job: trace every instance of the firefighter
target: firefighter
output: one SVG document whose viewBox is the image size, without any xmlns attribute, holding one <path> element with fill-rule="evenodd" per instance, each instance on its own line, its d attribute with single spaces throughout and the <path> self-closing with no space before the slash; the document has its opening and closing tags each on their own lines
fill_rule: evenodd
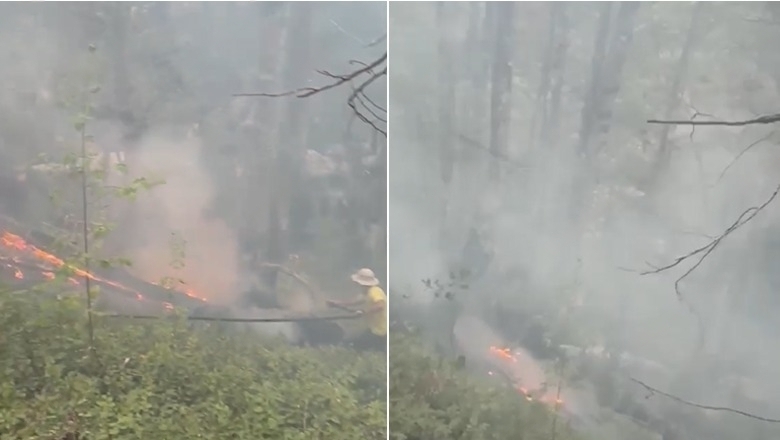
<svg viewBox="0 0 780 440">
<path fill-rule="evenodd" d="M 387 344 L 387 320 L 386 307 L 387 299 L 385 293 L 379 285 L 379 281 L 372 270 L 367 268 L 362 268 L 351 276 L 352 281 L 362 287 L 363 293 L 353 300 L 343 301 L 331 300 L 327 301 L 328 306 L 336 307 L 361 314 L 367 327 L 360 336 L 351 341 L 353 347 L 359 350 L 368 350 L 386 352 Z"/>
</svg>

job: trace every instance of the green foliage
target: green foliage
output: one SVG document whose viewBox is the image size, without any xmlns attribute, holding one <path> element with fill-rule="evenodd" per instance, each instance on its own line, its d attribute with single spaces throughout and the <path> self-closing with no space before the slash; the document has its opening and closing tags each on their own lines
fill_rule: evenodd
<svg viewBox="0 0 780 440">
<path fill-rule="evenodd" d="M 521 439 L 525 440 L 548 439 L 568 440 L 579 438 L 566 427 L 561 419 L 557 420 L 557 432 L 553 437 L 553 420 L 555 416 L 549 409 L 541 404 L 527 402 L 513 389 L 482 382 L 456 364 L 431 354 L 414 335 L 394 333 L 391 337 L 390 376 L 390 440 L 490 440 Z"/>
<path fill-rule="evenodd" d="M 84 304 L 75 297 L 43 300 L 24 294 L 6 292 L 0 295 L 0 439 L 58 439 L 78 430 L 82 439 L 188 439 L 193 438 L 232 439 L 310 439 L 314 438 L 385 439 L 385 370 L 383 356 L 361 355 L 345 349 L 319 350 L 292 348 L 281 342 L 263 339 L 255 333 L 224 334 L 209 326 L 194 328 L 182 320 L 147 321 L 136 324 L 96 317 L 95 350 L 88 348 Z"/>
</svg>

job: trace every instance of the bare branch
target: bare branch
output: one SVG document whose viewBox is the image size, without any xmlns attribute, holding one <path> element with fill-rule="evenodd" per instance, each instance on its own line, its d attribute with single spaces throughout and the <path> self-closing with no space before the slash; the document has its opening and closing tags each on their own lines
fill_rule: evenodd
<svg viewBox="0 0 780 440">
<path fill-rule="evenodd" d="M 649 271 L 642 272 L 641 275 L 655 274 L 666 271 L 677 266 L 683 262 L 696 256 L 699 256 L 698 261 L 692 266 L 681 276 L 675 282 L 675 291 L 679 299 L 682 300 L 682 295 L 679 288 L 680 282 L 688 276 L 701 265 L 704 261 L 726 237 L 750 221 L 776 198 L 780 190 L 780 185 L 778 185 L 770 197 L 758 206 L 751 207 L 742 212 L 735 222 L 730 225 L 725 231 L 705 245 L 677 258 L 672 262 L 668 264 Z"/>
<path fill-rule="evenodd" d="M 318 70 L 317 73 L 332 80 L 329 84 L 318 87 L 306 87 L 279 93 L 248 93 L 234 94 L 233 97 L 285 97 L 306 98 L 347 84 L 351 84 L 360 77 L 366 78 L 356 86 L 352 86 L 353 91 L 346 102 L 359 119 L 386 137 L 387 135 L 386 129 L 380 127 L 379 124 L 386 124 L 386 118 L 387 110 L 367 97 L 365 91 L 370 85 L 380 78 L 387 76 L 387 51 L 381 56 L 369 64 L 354 60 L 350 60 L 350 65 L 357 65 L 361 67 L 346 74 L 336 74 L 323 70 Z M 369 107 L 366 102 L 370 103 L 374 108 Z"/>
<path fill-rule="evenodd" d="M 360 45 L 365 46 L 366 44 L 363 40 L 352 34 L 347 31 L 342 27 L 335 21 L 331 19 L 328 21 L 338 30 L 343 34 L 353 40 L 359 43 Z"/>
<path fill-rule="evenodd" d="M 780 122 L 780 114 L 774 114 L 770 115 L 767 115 L 752 119 L 740 121 L 707 121 L 685 120 L 659 120 L 653 119 L 645 121 L 650 124 L 682 125 L 688 125 L 695 126 L 700 125 L 723 126 L 743 126 L 755 124 L 766 124 Z"/>
<path fill-rule="evenodd" d="M 350 33 L 342 27 L 335 21 L 331 19 L 329 22 L 338 30 L 346 36 L 364 46 L 365 48 L 369 48 L 378 45 L 386 40 L 387 34 L 385 33 L 367 43 L 355 35 Z"/>
<path fill-rule="evenodd" d="M 353 92 L 348 99 L 348 105 L 358 117 L 362 121 L 367 124 L 377 131 L 381 133 L 385 136 L 387 136 L 386 131 L 380 128 L 372 121 L 367 118 L 357 107 L 355 103 L 359 96 L 365 96 L 364 91 L 369 85 L 379 78 L 387 75 L 387 66 L 381 72 L 373 74 L 370 78 L 359 85 Z M 378 118 L 380 122 L 387 122 L 382 117 Z M 380 109 L 383 111 L 386 113 L 386 109 Z M 369 108 L 369 112 L 373 113 Z"/>
<path fill-rule="evenodd" d="M 768 140 L 775 132 L 774 130 L 766 135 L 759 139 L 755 141 L 742 150 L 723 170 L 715 183 L 721 182 L 720 181 L 728 170 L 746 153 L 750 150 L 755 146 L 763 142 Z"/>
<path fill-rule="evenodd" d="M 780 419 L 769 418 L 757 415 L 740 410 L 728 407 L 706 405 L 692 402 L 654 388 L 639 380 L 632 377 L 629 379 L 646 389 L 649 393 L 647 397 L 648 398 L 655 394 L 663 396 L 681 404 L 705 410 L 727 412 L 736 414 L 756 420 L 772 423 L 780 423 Z"/>
</svg>

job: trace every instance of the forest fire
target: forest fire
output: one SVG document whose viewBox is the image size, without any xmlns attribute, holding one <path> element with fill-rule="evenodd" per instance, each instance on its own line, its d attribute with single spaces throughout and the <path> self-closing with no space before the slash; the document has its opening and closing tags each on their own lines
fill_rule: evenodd
<svg viewBox="0 0 780 440">
<path fill-rule="evenodd" d="M 78 278 L 87 278 L 100 284 L 105 285 L 134 296 L 137 300 L 142 301 L 146 300 L 145 296 L 137 290 L 124 285 L 98 276 L 67 263 L 55 255 L 47 252 L 29 243 L 19 235 L 3 230 L 0 236 L 0 250 L 4 255 L 0 255 L 0 260 L 3 266 L 11 270 L 15 279 L 20 280 L 26 280 L 25 271 L 27 267 L 33 267 L 44 279 L 51 280 L 56 278 L 55 272 L 64 268 L 73 276 L 68 276 L 68 281 L 76 286 L 81 284 Z M 205 302 L 207 300 L 189 289 L 166 289 L 181 293 L 195 299 Z M 168 302 L 162 302 L 166 309 L 172 309 L 173 305 Z M 31 264 L 30 259 L 34 260 L 36 264 Z"/>
<path fill-rule="evenodd" d="M 503 348 L 494 346 L 490 346 L 489 351 L 490 355 L 501 360 L 502 363 L 509 364 L 506 369 L 509 376 L 513 382 L 518 382 L 523 375 L 523 371 L 521 359 L 514 354 L 510 348 Z M 546 392 L 546 384 L 542 384 L 542 389 L 533 391 L 517 383 L 513 383 L 514 388 L 523 395 L 526 400 L 531 401 L 535 400 L 555 407 L 556 409 L 561 406 L 564 402 L 559 396 L 555 396 Z M 488 374 L 493 375 L 492 371 Z"/>
</svg>

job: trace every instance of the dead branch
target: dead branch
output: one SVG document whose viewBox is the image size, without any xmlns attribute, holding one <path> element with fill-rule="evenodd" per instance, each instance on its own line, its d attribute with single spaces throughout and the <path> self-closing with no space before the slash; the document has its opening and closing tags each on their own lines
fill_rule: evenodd
<svg viewBox="0 0 780 440">
<path fill-rule="evenodd" d="M 700 125 L 721 126 L 743 126 L 755 124 L 766 124 L 780 122 L 780 114 L 774 114 L 770 115 L 767 115 L 752 119 L 739 121 L 708 121 L 686 120 L 661 120 L 653 119 L 645 121 L 649 124 L 683 125 L 687 125 L 696 126 Z"/>
<path fill-rule="evenodd" d="M 675 282 L 675 291 L 679 299 L 682 300 L 682 295 L 679 289 L 680 282 L 688 276 L 701 265 L 704 261 L 726 237 L 753 219 L 760 212 L 770 204 L 777 196 L 780 191 L 780 185 L 778 185 L 770 197 L 758 206 L 751 207 L 742 212 L 735 222 L 730 225 L 725 231 L 705 245 L 675 259 L 669 264 L 639 273 L 642 275 L 655 274 L 666 271 L 677 266 L 683 262 L 696 256 L 699 256 L 698 261 L 692 266 L 681 276 Z"/>
<path fill-rule="evenodd" d="M 387 76 L 387 51 L 381 56 L 369 64 L 354 60 L 350 61 L 350 65 L 357 65 L 361 67 L 345 74 L 336 74 L 323 70 L 318 70 L 317 73 L 333 81 L 320 87 L 305 87 L 279 93 L 248 93 L 234 94 L 233 97 L 284 97 L 307 98 L 347 84 L 351 85 L 353 91 L 346 102 L 359 119 L 386 137 L 387 135 L 386 129 L 379 126 L 386 123 L 387 110 L 377 104 L 366 95 L 365 91 L 370 85 L 380 78 Z M 360 83 L 356 87 L 353 83 L 358 81 L 361 77 Z M 370 103 L 374 107 L 373 111 L 366 103 Z"/>
<path fill-rule="evenodd" d="M 692 402 L 654 388 L 639 380 L 632 377 L 629 379 L 646 389 L 649 394 L 645 397 L 648 398 L 655 394 L 663 396 L 681 404 L 705 410 L 727 412 L 736 414 L 756 420 L 772 423 L 780 423 L 780 419 L 769 418 L 753 414 L 740 410 L 728 407 L 706 405 Z"/>
</svg>

